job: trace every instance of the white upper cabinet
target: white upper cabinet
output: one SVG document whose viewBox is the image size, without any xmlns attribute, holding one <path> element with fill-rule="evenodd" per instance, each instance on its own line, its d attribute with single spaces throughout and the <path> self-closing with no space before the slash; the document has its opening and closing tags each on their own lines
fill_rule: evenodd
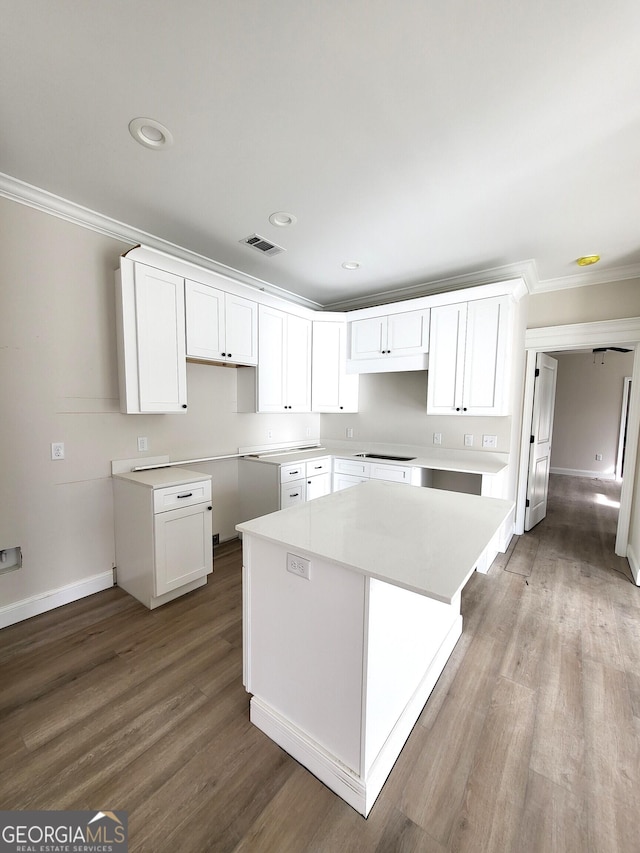
<svg viewBox="0 0 640 853">
<path fill-rule="evenodd" d="M 510 302 L 508 297 L 496 297 L 431 308 L 431 335 L 427 401 L 427 414 L 499 415 L 508 414 L 506 395 L 507 344 L 510 326 Z"/>
<path fill-rule="evenodd" d="M 257 303 L 239 296 L 219 290 L 209 285 L 187 280 L 185 284 L 186 328 L 186 349 L 188 357 L 216 361 L 247 365 L 257 365 Z"/>
<path fill-rule="evenodd" d="M 345 321 L 313 321 L 312 363 L 312 411 L 326 413 L 356 412 L 358 408 L 358 394 L 359 376 L 346 374 L 346 347 L 347 329 Z"/>
<path fill-rule="evenodd" d="M 261 304 L 259 310 L 259 350 L 257 396 L 257 412 L 311 412 L 311 361 L 312 327 L 311 321 Z"/>
<path fill-rule="evenodd" d="M 350 323 L 350 344 L 349 361 L 347 369 L 349 373 L 377 372 L 426 369 L 429 349 L 429 308 L 380 316 L 368 317 L 355 320 Z"/>
<path fill-rule="evenodd" d="M 180 276 L 122 258 L 120 268 L 116 274 L 118 355 L 120 390 L 120 410 L 125 413 L 160 413 L 183 412 L 187 407 L 184 298 L 184 279 Z"/>
</svg>

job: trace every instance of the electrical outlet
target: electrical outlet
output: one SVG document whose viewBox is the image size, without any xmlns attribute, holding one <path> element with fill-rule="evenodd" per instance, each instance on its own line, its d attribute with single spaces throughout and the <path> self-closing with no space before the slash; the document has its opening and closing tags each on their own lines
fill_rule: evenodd
<svg viewBox="0 0 640 853">
<path fill-rule="evenodd" d="M 138 451 L 141 452 L 148 451 L 149 448 L 148 443 L 148 437 L 139 436 L 137 439 L 137 443 Z"/>
<path fill-rule="evenodd" d="M 312 428 L 308 427 L 306 429 L 306 437 L 311 437 L 311 429 Z"/>
<path fill-rule="evenodd" d="M 349 438 L 353 438 L 354 433 L 353 432 L 353 428 L 346 428 L 346 437 Z"/>
<path fill-rule="evenodd" d="M 65 457 L 65 448 L 63 442 L 55 442 L 51 444 L 51 460 L 63 460 Z"/>
<path fill-rule="evenodd" d="M 271 429 L 270 428 L 267 432 L 267 437 L 268 439 L 272 439 L 273 437 L 273 430 Z"/>
<path fill-rule="evenodd" d="M 215 546 L 219 545 L 219 534 L 217 533 L 215 534 L 213 534 L 213 546 Z"/>
<path fill-rule="evenodd" d="M 287 571 L 306 579 L 310 579 L 310 560 L 298 556 L 290 553 L 287 553 Z"/>
<path fill-rule="evenodd" d="M 482 440 L 482 448 L 497 448 L 497 435 L 483 435 Z"/>
<path fill-rule="evenodd" d="M 603 457 L 601 453 L 597 453 L 595 456 L 595 460 L 598 461 L 602 461 Z"/>
<path fill-rule="evenodd" d="M 464 437 L 464 446 L 468 447 L 472 447 L 473 445 L 474 438 L 473 434 L 465 434 Z"/>
<path fill-rule="evenodd" d="M 440 433 L 434 433 L 433 436 L 433 444 L 436 445 L 441 445 L 442 441 L 442 434 Z"/>
</svg>

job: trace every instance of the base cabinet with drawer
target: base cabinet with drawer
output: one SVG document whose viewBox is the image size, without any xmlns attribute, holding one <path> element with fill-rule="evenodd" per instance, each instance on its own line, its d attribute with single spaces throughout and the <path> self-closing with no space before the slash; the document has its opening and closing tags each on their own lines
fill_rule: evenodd
<svg viewBox="0 0 640 853">
<path fill-rule="evenodd" d="M 113 475 L 117 584 L 147 607 L 153 609 L 203 585 L 213 568 L 211 477 L 185 469 L 165 468 L 142 472 Z"/>
<path fill-rule="evenodd" d="M 293 463 L 282 463 L 272 460 L 248 457 L 240 460 L 239 470 L 240 515 L 243 521 L 258 517 L 331 493 L 331 460 L 329 456 L 303 459 Z"/>
<path fill-rule="evenodd" d="M 430 485 L 430 471 L 419 466 L 401 465 L 389 462 L 348 457 L 344 458 L 336 457 L 333 461 L 332 491 L 338 491 L 372 479 L 381 480 L 409 485 L 422 486 Z"/>
</svg>

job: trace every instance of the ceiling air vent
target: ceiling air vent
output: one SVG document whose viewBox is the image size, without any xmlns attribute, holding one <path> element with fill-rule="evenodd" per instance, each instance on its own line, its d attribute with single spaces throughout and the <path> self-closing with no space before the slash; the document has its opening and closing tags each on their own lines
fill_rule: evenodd
<svg viewBox="0 0 640 853">
<path fill-rule="evenodd" d="M 255 249 L 264 255 L 272 256 L 280 253 L 286 251 L 283 247 L 277 245 L 256 234 L 251 235 L 238 241 Z"/>
</svg>

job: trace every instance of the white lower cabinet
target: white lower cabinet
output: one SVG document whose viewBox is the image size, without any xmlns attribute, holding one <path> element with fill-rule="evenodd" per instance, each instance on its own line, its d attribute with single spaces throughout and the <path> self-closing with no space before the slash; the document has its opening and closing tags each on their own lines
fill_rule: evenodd
<svg viewBox="0 0 640 853">
<path fill-rule="evenodd" d="M 319 457 L 286 464 L 257 458 L 244 458 L 239 461 L 239 475 L 240 514 L 243 521 L 265 515 L 290 506 L 320 497 L 331 492 L 331 457 Z"/>
<path fill-rule="evenodd" d="M 428 471 L 421 467 L 406 465 L 399 465 L 384 461 L 371 460 L 352 458 L 333 458 L 333 472 L 332 491 L 338 491 L 372 479 L 376 479 L 410 485 L 421 486 L 429 485 L 430 476 Z"/>
<path fill-rule="evenodd" d="M 183 469 L 167 468 L 133 474 L 113 475 L 117 584 L 147 607 L 153 609 L 206 583 L 206 577 L 213 569 L 211 478 Z"/>
</svg>

